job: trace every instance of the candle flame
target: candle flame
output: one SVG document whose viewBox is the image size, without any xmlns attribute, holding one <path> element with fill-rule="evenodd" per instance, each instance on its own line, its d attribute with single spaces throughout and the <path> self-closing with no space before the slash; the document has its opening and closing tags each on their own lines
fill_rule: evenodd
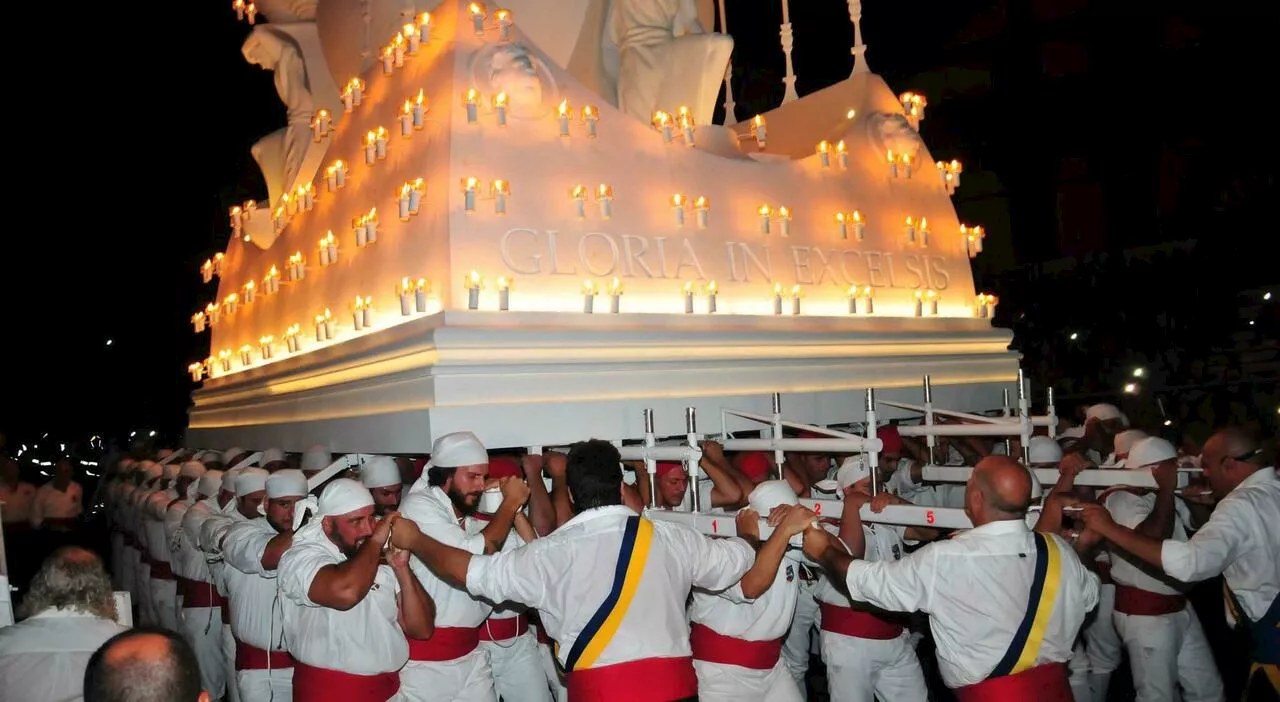
<svg viewBox="0 0 1280 702">
<path fill-rule="evenodd" d="M 699 196 L 695 201 L 695 208 L 704 210 L 709 208 L 709 200 L 704 196 Z"/>
<path fill-rule="evenodd" d="M 495 107 L 503 107 L 507 105 L 508 99 L 506 92 L 498 92 L 493 98 L 493 103 Z"/>
<path fill-rule="evenodd" d="M 570 112 L 570 108 L 568 104 L 567 99 L 565 99 L 559 104 L 557 109 L 560 116 L 567 116 Z"/>
<path fill-rule="evenodd" d="M 477 89 L 473 88 L 469 88 L 464 95 L 464 99 L 467 105 L 472 105 L 476 104 L 479 98 L 479 93 Z"/>
<path fill-rule="evenodd" d="M 621 294 L 623 291 L 622 283 L 618 277 L 613 277 L 610 282 L 609 289 L 610 294 L 615 296 Z"/>
<path fill-rule="evenodd" d="M 817 152 L 821 154 L 825 154 L 830 152 L 831 146 L 830 142 L 826 140 L 818 142 L 817 148 Z"/>
<path fill-rule="evenodd" d="M 763 204 L 758 208 L 758 212 L 760 216 L 766 217 L 771 216 L 772 212 L 772 208 L 767 204 Z"/>
<path fill-rule="evenodd" d="M 854 222 L 862 222 L 862 216 L 860 211 L 856 210 L 852 213 L 852 218 Z"/>
<path fill-rule="evenodd" d="M 475 2 L 471 2 L 468 7 L 469 12 L 474 15 L 484 15 L 486 12 L 486 8 L 483 3 Z"/>
<path fill-rule="evenodd" d="M 790 210 L 784 206 L 780 206 L 777 211 L 778 217 L 782 219 L 790 219 L 791 215 Z"/>
<path fill-rule="evenodd" d="M 495 194 L 509 195 L 510 193 L 509 181 L 498 179 L 491 182 L 490 187 L 490 191 Z"/>
<path fill-rule="evenodd" d="M 477 189 L 479 180 L 475 177 L 467 177 L 462 180 L 462 187 L 465 192 L 473 192 Z"/>
<path fill-rule="evenodd" d="M 681 208 L 686 207 L 687 201 L 684 195 L 678 193 L 671 196 L 671 201 L 672 205 L 677 208 Z"/>
<path fill-rule="evenodd" d="M 512 17 L 511 11 L 506 9 L 500 9 L 495 12 L 495 17 L 498 21 L 503 22 L 510 21 Z"/>
<path fill-rule="evenodd" d="M 610 185 L 604 184 L 599 184 L 597 191 L 597 195 L 598 199 L 611 199 L 613 196 L 613 191 Z"/>
<path fill-rule="evenodd" d="M 765 126 L 766 122 L 765 118 L 761 115 L 758 115 L 753 118 L 753 126 L 758 127 Z"/>
<path fill-rule="evenodd" d="M 496 281 L 496 284 L 499 290 L 502 291 L 509 290 L 511 285 L 511 280 L 504 276 L 499 276 Z"/>
<path fill-rule="evenodd" d="M 571 199 L 579 200 L 580 199 L 585 199 L 587 192 L 584 185 L 578 184 L 571 189 Z"/>
<path fill-rule="evenodd" d="M 802 292 L 802 288 L 798 283 L 792 287 L 791 291 L 791 295 L 793 298 L 800 297 Z"/>
<path fill-rule="evenodd" d="M 596 287 L 594 281 L 590 280 L 584 280 L 582 286 L 583 294 L 587 296 L 594 296 L 596 293 Z"/>
<path fill-rule="evenodd" d="M 710 295 L 716 295 L 718 291 L 718 286 L 716 280 L 711 280 L 707 286 L 707 293 Z"/>
<path fill-rule="evenodd" d="M 846 145 L 844 140 L 839 140 L 836 145 L 836 150 L 838 154 L 846 153 L 847 149 Z"/>
</svg>

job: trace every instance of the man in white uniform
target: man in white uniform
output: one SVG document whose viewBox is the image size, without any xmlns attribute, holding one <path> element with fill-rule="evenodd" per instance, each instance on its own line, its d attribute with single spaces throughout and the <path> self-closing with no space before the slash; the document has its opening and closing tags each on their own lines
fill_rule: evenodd
<svg viewBox="0 0 1280 702">
<path fill-rule="evenodd" d="M 779 480 L 760 483 L 748 497 L 749 507 L 739 513 L 737 534 L 757 547 L 756 561 L 740 582 L 717 592 L 694 589 L 689 610 L 692 655 L 698 679 L 698 698 L 703 702 L 742 702 L 749 699 L 767 702 L 802 702 L 803 695 L 781 656 L 782 643 L 789 630 L 799 593 L 795 560 L 786 556 L 791 538 L 802 533 L 815 517 L 810 511 L 796 507 L 798 499 L 788 482 Z M 774 528 L 762 544 L 759 520 L 763 514 Z"/>
<path fill-rule="evenodd" d="M 169 540 L 165 525 L 166 511 L 171 504 L 185 500 L 187 490 L 194 481 L 194 477 L 181 477 L 180 466 L 172 463 L 164 466 L 163 480 L 167 487 L 151 492 L 141 506 L 141 521 L 146 534 L 147 548 L 150 561 L 149 582 L 152 606 L 159 625 L 172 631 L 178 631 L 176 602 L 177 594 L 177 583 L 171 568 Z M 203 469 L 197 462 L 196 467 Z"/>
<path fill-rule="evenodd" d="M 143 461 L 142 483 L 129 496 L 129 500 L 125 508 L 130 530 L 134 536 L 134 543 L 137 553 L 134 565 L 133 583 L 134 587 L 132 592 L 134 600 L 137 604 L 139 615 L 136 621 L 145 625 L 153 625 L 161 623 L 155 606 L 151 584 L 151 573 L 152 561 L 144 507 L 153 492 L 164 490 L 164 467 L 155 462 Z"/>
<path fill-rule="evenodd" d="M 178 581 L 182 610 L 179 625 L 184 638 L 190 643 L 199 663 L 202 686 L 216 701 L 225 695 L 228 664 L 221 648 L 223 598 L 212 581 L 212 573 L 198 542 L 201 524 L 223 506 L 218 501 L 224 476 L 222 470 L 209 470 L 198 480 L 197 501 L 182 512 L 180 526 L 170 544 L 172 552 L 171 562 Z"/>
<path fill-rule="evenodd" d="M 695 699 L 698 683 L 692 662 L 685 603 L 692 586 L 718 592 L 740 580 L 753 562 L 754 550 L 741 538 L 711 539 L 683 526 L 667 522 L 651 522 L 640 517 L 634 494 L 624 487 L 618 450 L 606 441 L 594 440 L 574 445 L 568 457 L 567 481 L 578 514 L 551 534 L 512 552 L 483 556 L 448 546 L 426 535 L 397 527 L 393 533 L 394 544 L 409 549 L 445 579 L 491 601 L 518 601 L 538 610 L 550 636 L 559 643 L 558 656 L 568 673 L 569 698 L 575 702 L 626 700 L 630 702 L 669 702 Z"/>
<path fill-rule="evenodd" d="M 300 470 L 284 469 L 270 475 L 265 482 L 266 501 L 259 510 L 263 516 L 236 524 L 228 530 L 221 546 L 224 562 L 223 577 L 230 603 L 231 628 L 236 644 L 236 681 L 242 702 L 265 702 L 291 698 L 293 663 L 285 644 L 277 592 L 276 571 L 280 558 L 292 543 L 295 504 L 309 493 L 306 478 Z"/>
<path fill-rule="evenodd" d="M 230 486 L 236 497 L 225 503 L 219 513 L 204 521 L 200 528 L 200 543 L 209 563 L 214 583 L 225 598 L 229 595 L 227 571 L 233 569 L 224 562 L 222 548 L 226 534 L 235 525 L 258 517 L 257 509 L 265 498 L 265 486 L 268 473 L 260 468 L 234 468 L 227 473 L 234 474 Z M 227 668 L 227 693 L 232 702 L 240 702 L 237 668 L 237 646 L 231 626 L 233 615 L 229 597 L 222 610 L 222 649 Z M 228 481 L 224 474 L 223 491 L 228 489 Z"/>
<path fill-rule="evenodd" d="M 503 502 L 486 526 L 473 518 L 488 482 L 488 451 L 470 431 L 443 435 L 434 442 L 429 465 L 402 502 L 402 516 L 432 538 L 475 554 L 494 553 L 501 549 L 511 531 L 516 514 L 530 492 L 522 481 L 508 479 L 502 483 Z M 470 596 L 467 591 L 446 582 L 419 560 L 412 560 L 412 567 L 436 605 L 435 632 L 430 641 L 409 640 L 409 661 L 401 672 L 402 689 L 407 696 L 422 701 L 493 702 L 497 699 L 487 653 L 479 647 L 479 629 L 493 607 Z"/>
<path fill-rule="evenodd" d="M 433 634 L 434 606 L 409 566 L 409 553 L 392 549 L 383 564 L 383 552 L 398 517 L 394 512 L 380 521 L 375 518 L 372 497 L 359 482 L 339 478 L 327 485 L 318 501 L 308 497 L 307 509 L 315 511 L 309 523 L 296 530 L 292 545 L 281 559 L 278 572 L 287 641 L 295 661 L 294 697 L 301 702 L 380 702 L 413 699 L 400 693 L 399 671 L 408 659 L 407 637 L 429 640 Z"/>
<path fill-rule="evenodd" d="M 374 456 L 360 467 L 360 481 L 370 492 L 374 500 L 375 508 L 379 517 L 385 516 L 389 513 L 397 510 L 400 504 L 403 490 L 399 469 L 394 458 L 387 456 Z"/>
<path fill-rule="evenodd" d="M 70 460 L 64 457 L 57 461 L 53 479 L 38 488 L 31 504 L 30 523 L 34 527 L 58 531 L 69 532 L 74 528 L 76 519 L 83 513 L 83 490 L 80 484 L 73 480 L 74 476 Z"/>
<path fill-rule="evenodd" d="M 1138 702 L 1155 702 L 1178 699 L 1178 686 L 1182 688 L 1181 698 L 1188 702 L 1217 702 L 1223 700 L 1223 688 L 1211 651 L 1194 609 L 1182 591 L 1187 586 L 1169 578 L 1158 579 L 1145 572 L 1141 561 L 1136 562 L 1121 550 L 1112 552 L 1111 574 L 1116 590 L 1113 619 L 1116 631 L 1128 651 Z M 1152 469 L 1158 484 L 1158 491 L 1119 489 L 1110 490 L 1103 503 L 1116 523 L 1153 538 L 1186 541 L 1190 515 L 1186 505 L 1175 497 L 1178 455 L 1173 445 L 1162 438 L 1147 437 L 1133 446 L 1126 465 L 1134 469 Z"/>
<path fill-rule="evenodd" d="M 1098 601 L 1098 578 L 1081 564 L 1070 546 L 1061 537 L 1030 532 L 1024 520 L 1032 488 L 1027 470 L 1009 457 L 989 456 L 978 463 L 966 487 L 966 513 L 976 527 L 947 540 L 934 542 L 900 561 L 868 562 L 851 557 L 841 542 L 824 531 L 810 528 L 805 535 L 805 552 L 846 582 L 850 598 L 890 611 L 922 611 L 929 614 L 941 676 L 960 702 L 1072 702 L 1066 665 L 1085 615 Z"/>
<path fill-rule="evenodd" d="M 179 471 L 179 490 L 181 497 L 172 501 L 165 507 L 163 525 L 166 543 L 169 554 L 170 569 L 175 579 L 174 618 L 176 631 L 181 629 L 181 614 L 184 591 L 183 581 L 185 576 L 181 573 L 180 555 L 176 550 L 181 538 L 182 518 L 190 507 L 200 499 L 199 490 L 200 481 L 206 472 L 206 468 L 200 461 L 192 460 L 183 463 Z"/>
<path fill-rule="evenodd" d="M 1200 463 L 1218 501 L 1207 523 L 1187 541 L 1155 538 L 1116 523 L 1108 511 L 1100 505 L 1084 505 L 1081 516 L 1087 527 L 1136 559 L 1161 569 L 1166 575 L 1184 582 L 1196 582 L 1222 574 L 1229 619 L 1246 632 L 1252 647 L 1253 664 L 1246 700 L 1274 700 L 1280 697 L 1280 589 L 1280 528 L 1280 487 L 1272 457 L 1258 440 L 1234 428 L 1214 434 L 1205 444 Z"/>
</svg>

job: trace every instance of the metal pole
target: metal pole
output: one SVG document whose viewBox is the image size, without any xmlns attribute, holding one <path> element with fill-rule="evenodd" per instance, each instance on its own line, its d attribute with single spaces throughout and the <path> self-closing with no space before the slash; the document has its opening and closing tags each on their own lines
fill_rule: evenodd
<svg viewBox="0 0 1280 702">
<path fill-rule="evenodd" d="M 1046 413 L 1049 419 L 1049 423 L 1048 434 L 1050 438 L 1057 438 L 1058 421 L 1054 398 L 1054 391 L 1052 386 L 1047 388 L 1047 409 Z"/>
<path fill-rule="evenodd" d="M 773 422 L 772 432 L 775 439 L 783 438 L 783 430 L 781 408 L 781 397 L 780 393 L 773 393 L 772 398 Z M 774 453 L 775 463 L 777 467 L 777 474 L 774 479 L 783 479 L 783 466 L 785 459 L 785 453 L 780 449 L 776 449 Z"/>
<path fill-rule="evenodd" d="M 1012 416 L 1012 412 L 1010 404 L 1010 396 L 1008 388 L 1002 389 L 1003 407 L 1003 416 L 1008 417 Z M 1005 455 L 1011 455 L 1011 441 L 1008 439 L 1004 439 Z"/>
<path fill-rule="evenodd" d="M 923 378 L 924 398 L 925 420 L 926 426 L 932 427 L 935 423 L 934 415 L 932 405 L 932 400 L 931 377 L 927 373 Z M 928 460 L 928 464 L 933 465 L 936 459 L 935 454 L 935 449 L 937 442 L 936 437 L 931 434 L 926 437 L 926 441 Z"/>
<path fill-rule="evenodd" d="M 1024 466 L 1030 466 L 1030 442 L 1033 430 L 1030 418 L 1030 412 L 1027 394 L 1025 377 L 1023 371 L 1019 368 L 1017 382 L 1019 417 L 1020 425 L 1022 430 L 1021 435 L 1022 454 Z"/>
<path fill-rule="evenodd" d="M 869 441 L 877 438 L 877 423 L 875 405 L 875 393 L 874 388 L 867 388 L 866 393 L 865 405 L 866 425 L 866 436 Z M 873 450 L 867 453 L 871 479 L 871 489 L 873 497 L 879 494 L 879 451 Z"/>
<path fill-rule="evenodd" d="M 687 468 L 689 476 L 690 488 L 692 490 L 691 501 L 692 512 L 700 512 L 699 478 L 701 470 L 699 461 L 691 459 L 688 463 Z M 690 406 L 685 409 L 686 431 L 688 443 L 691 448 L 697 448 L 696 411 L 694 407 Z"/>
<path fill-rule="evenodd" d="M 648 478 L 650 490 L 650 507 L 656 509 L 657 505 L 656 498 L 657 494 L 656 485 L 656 461 L 647 458 L 645 462 Z M 646 446 L 651 447 L 656 446 L 656 438 L 654 434 L 654 418 L 652 409 L 645 409 L 643 412 L 645 435 L 644 442 Z"/>
</svg>

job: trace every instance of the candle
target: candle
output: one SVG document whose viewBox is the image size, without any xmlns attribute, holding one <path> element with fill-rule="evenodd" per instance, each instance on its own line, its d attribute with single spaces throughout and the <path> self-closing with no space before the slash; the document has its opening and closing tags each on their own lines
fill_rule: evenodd
<svg viewBox="0 0 1280 702">
<path fill-rule="evenodd" d="M 935 290 L 930 289 L 926 291 L 925 298 L 929 302 L 930 310 L 930 314 L 933 316 L 938 316 L 939 310 L 940 294 Z"/>
<path fill-rule="evenodd" d="M 697 227 L 700 229 L 706 229 L 709 221 L 709 199 L 703 196 L 699 196 L 694 203 L 697 221 Z"/>
<path fill-rule="evenodd" d="M 500 41 L 505 42 L 510 41 L 510 29 L 513 23 L 512 14 L 508 9 L 500 9 L 495 11 L 495 19 L 497 20 L 500 31 Z"/>
<path fill-rule="evenodd" d="M 501 276 L 497 278 L 496 284 L 498 289 L 498 303 L 499 311 L 508 311 L 509 307 L 511 282 L 508 278 Z"/>
<path fill-rule="evenodd" d="M 760 233 L 766 235 L 770 233 L 770 221 L 772 217 L 772 210 L 769 205 L 763 204 L 758 209 L 758 213 L 760 220 L 759 227 Z"/>
<path fill-rule="evenodd" d="M 493 96 L 493 105 L 496 116 L 497 126 L 504 127 L 507 125 L 508 111 L 508 98 L 506 92 L 500 92 Z"/>
<path fill-rule="evenodd" d="M 791 291 L 792 303 L 792 315 L 801 315 L 801 302 L 802 290 L 799 284 L 793 286 Z"/>
<path fill-rule="evenodd" d="M 708 313 L 713 314 L 717 312 L 717 302 L 718 286 L 715 280 L 713 280 L 708 283 L 706 290 L 708 299 Z"/>
<path fill-rule="evenodd" d="M 856 241 L 863 241 L 865 238 L 865 222 L 859 210 L 854 210 L 852 214 L 852 219 Z"/>
<path fill-rule="evenodd" d="M 610 305 L 610 312 L 617 315 L 620 311 L 620 300 L 624 290 L 622 283 L 618 277 L 613 277 L 609 285 Z"/>
<path fill-rule="evenodd" d="M 985 236 L 985 229 L 979 225 L 971 228 L 971 234 L 973 238 L 975 254 L 983 252 L 983 243 Z"/>
<path fill-rule="evenodd" d="M 353 324 L 355 331 L 361 331 L 364 327 L 363 297 L 356 295 L 353 307 Z"/>
<path fill-rule="evenodd" d="M 189 365 L 188 369 L 193 382 L 202 382 L 204 371 L 204 364 L 197 362 Z"/>
<path fill-rule="evenodd" d="M 376 207 L 370 209 L 369 213 L 361 217 L 366 230 L 366 239 L 368 243 L 374 243 L 377 239 L 378 225 L 379 221 Z M 411 209 L 411 214 L 415 213 Z"/>
<path fill-rule="evenodd" d="M 321 141 L 328 136 L 331 125 L 331 115 L 327 109 L 318 109 L 315 114 L 312 121 L 313 136 L 313 140 L 317 143 Z"/>
<path fill-rule="evenodd" d="M 927 247 L 929 243 L 929 233 L 927 217 L 921 217 L 918 228 L 919 237 L 922 247 Z"/>
<path fill-rule="evenodd" d="M 242 291 L 243 300 L 245 304 L 249 304 L 253 302 L 256 294 L 256 283 L 251 280 L 244 284 Z"/>
<path fill-rule="evenodd" d="M 300 326 L 296 323 L 287 328 L 285 336 L 287 350 L 291 353 L 297 353 L 300 349 Z"/>
<path fill-rule="evenodd" d="M 412 116 L 412 125 L 414 130 L 423 130 L 425 123 L 425 113 L 427 108 L 425 99 L 424 90 L 420 89 L 418 93 L 413 99 Z"/>
<path fill-rule="evenodd" d="M 220 320 L 221 307 L 212 302 L 207 304 L 204 312 L 209 326 L 216 326 Z"/>
<path fill-rule="evenodd" d="M 324 314 L 315 316 L 315 333 L 317 342 L 322 342 L 330 338 L 328 333 L 331 329 L 328 322 L 330 312 L 327 308 Z"/>
<path fill-rule="evenodd" d="M 777 216 L 779 220 L 780 230 L 780 236 L 789 237 L 791 233 L 791 214 L 788 208 L 784 206 L 780 206 L 777 211 Z"/>
<path fill-rule="evenodd" d="M 244 21 L 245 17 L 245 9 L 246 5 L 245 0 L 234 0 L 233 7 L 236 13 L 238 21 Z"/>
<path fill-rule="evenodd" d="M 419 278 L 416 283 L 414 292 L 415 310 L 419 313 L 425 313 L 427 310 L 427 298 L 430 288 L 429 282 L 424 278 Z"/>
<path fill-rule="evenodd" d="M 590 280 L 584 280 L 582 287 L 583 301 L 583 313 L 588 314 L 593 313 L 594 298 L 596 294 L 596 287 L 594 282 Z"/>
<path fill-rule="evenodd" d="M 477 310 L 479 303 L 479 294 L 482 284 L 482 280 L 478 272 L 473 270 L 468 275 L 465 281 L 465 286 L 468 292 L 468 310 Z"/>
<path fill-rule="evenodd" d="M 355 107 L 361 104 L 363 96 L 364 84 L 362 80 L 357 77 L 350 80 L 344 88 L 341 95 L 344 105 L 344 110 L 348 113 L 352 112 Z"/>
<path fill-rule="evenodd" d="M 685 211 L 688 203 L 684 195 L 678 193 L 671 196 L 671 204 L 675 221 L 675 226 L 682 227 L 685 225 Z"/>
<path fill-rule="evenodd" d="M 393 74 L 395 66 L 395 56 L 393 47 L 389 45 L 383 47 L 381 53 L 381 58 L 383 70 L 383 74 L 388 76 Z"/>
<path fill-rule="evenodd" d="M 369 329 L 374 326 L 374 310 L 371 297 L 366 297 L 364 300 L 364 305 L 362 308 L 362 320 L 364 328 Z"/>
<path fill-rule="evenodd" d="M 652 122 L 655 128 L 662 134 L 663 142 L 669 144 L 673 141 L 674 134 L 673 129 L 671 115 L 662 110 L 654 111 Z"/>
<path fill-rule="evenodd" d="M 418 27 L 412 23 L 407 23 L 402 26 L 401 34 L 407 41 L 407 51 L 408 55 L 413 56 L 418 53 L 422 39 L 419 33 Z"/>
<path fill-rule="evenodd" d="M 897 158 L 892 150 L 887 150 L 886 156 L 889 167 L 889 173 L 891 178 L 897 178 L 899 174 Z"/>
<path fill-rule="evenodd" d="M 372 166 L 376 163 L 377 157 L 377 135 L 373 130 L 366 133 L 364 142 L 365 158 L 366 165 Z"/>
<path fill-rule="evenodd" d="M 474 88 L 469 88 L 463 95 L 466 114 L 467 125 L 476 125 L 478 122 L 478 108 L 479 92 Z"/>
<path fill-rule="evenodd" d="M 302 197 L 302 202 L 301 211 L 308 212 L 312 210 L 314 206 L 314 186 L 309 182 L 300 187 L 300 193 Z"/>
<path fill-rule="evenodd" d="M 337 243 L 332 231 L 329 230 L 326 236 L 319 241 L 319 257 L 321 266 L 327 266 L 336 262 L 337 256 Z"/>
<path fill-rule="evenodd" d="M 765 118 L 761 115 L 757 115 L 751 122 L 751 134 L 757 143 L 758 149 L 764 150 L 767 144 L 767 134 Z"/>
<path fill-rule="evenodd" d="M 694 311 L 694 296 L 695 292 L 693 282 L 690 281 L 685 283 L 683 287 L 684 305 L 684 312 L 691 315 Z"/>
<path fill-rule="evenodd" d="M 219 352 L 219 360 L 223 372 L 231 372 L 231 352 L 229 349 L 225 349 Z"/>
<path fill-rule="evenodd" d="M 364 215 L 360 215 L 352 218 L 352 226 L 356 241 L 356 245 L 360 248 L 368 244 L 368 232 Z M 401 221 L 407 221 L 403 216 Z"/>
<path fill-rule="evenodd" d="M 835 219 L 837 224 L 840 239 L 844 240 L 848 240 L 848 223 L 850 216 L 842 212 L 836 212 Z"/>
<path fill-rule="evenodd" d="M 818 143 L 816 150 L 819 157 L 820 164 L 822 168 L 830 168 L 831 164 L 830 156 L 831 146 L 830 141 L 824 140 Z"/>
<path fill-rule="evenodd" d="M 387 156 L 388 132 L 384 127 L 378 127 L 375 133 L 375 148 L 377 160 L 384 160 Z"/>
<path fill-rule="evenodd" d="M 231 293 L 224 298 L 222 308 L 223 306 L 223 315 L 230 316 L 234 314 L 237 308 L 237 304 L 239 300 L 239 296 L 235 293 Z"/>
<path fill-rule="evenodd" d="M 212 257 L 213 269 L 213 274 L 220 276 L 222 271 L 222 266 L 224 259 L 224 253 L 217 253 Z"/>
<path fill-rule="evenodd" d="M 600 210 L 601 219 L 608 220 L 612 217 L 612 210 L 613 192 L 611 186 L 604 184 L 599 184 L 597 191 L 597 198 Z"/>
<path fill-rule="evenodd" d="M 404 183 L 400 188 L 398 202 L 398 212 L 400 221 L 405 222 L 409 221 L 411 215 L 410 210 L 410 203 L 412 188 L 408 183 Z"/>
<path fill-rule="evenodd" d="M 230 208 L 229 215 L 230 224 L 234 237 L 239 237 L 242 231 L 243 222 L 242 219 L 242 211 L 240 206 L 235 206 Z"/>
<path fill-rule="evenodd" d="M 283 203 L 274 210 L 273 217 L 273 227 L 276 233 L 276 234 L 281 234 L 286 227 L 288 222 L 288 218 L 285 205 Z"/>
<path fill-rule="evenodd" d="M 474 177 L 468 177 L 461 180 L 462 189 L 464 196 L 464 210 L 466 214 L 470 214 L 474 213 L 476 206 L 478 179 Z"/>
<path fill-rule="evenodd" d="M 914 291 L 915 305 L 915 317 L 923 317 L 923 299 L 924 295 L 923 291 L 917 289 Z"/>
<path fill-rule="evenodd" d="M 404 65 L 405 55 L 407 46 L 406 41 L 402 33 L 398 33 L 393 37 L 392 46 L 394 53 L 394 66 L 401 69 Z"/>
<path fill-rule="evenodd" d="M 326 169 L 326 184 L 329 192 L 332 193 L 336 192 L 345 186 L 346 170 L 345 162 L 338 160 Z"/>
<path fill-rule="evenodd" d="M 202 312 L 196 312 L 191 318 L 195 333 L 200 333 L 206 330 L 206 315 Z"/>
<path fill-rule="evenodd" d="M 587 130 L 587 136 L 595 139 L 598 135 L 598 127 L 599 117 L 598 108 L 592 105 L 586 105 L 582 108 L 581 115 L 582 119 L 586 126 Z"/>
<path fill-rule="evenodd" d="M 247 366 L 252 365 L 252 347 L 246 343 L 240 349 L 240 357 L 242 365 Z"/>
<path fill-rule="evenodd" d="M 289 281 L 294 282 L 300 281 L 304 278 L 305 272 L 305 264 L 301 252 L 296 252 L 289 257 L 287 272 L 289 275 Z"/>
<path fill-rule="evenodd" d="M 848 169 L 848 154 L 846 145 L 844 141 L 840 140 L 836 145 L 836 149 L 838 164 L 841 169 Z"/>
<path fill-rule="evenodd" d="M 857 313 L 857 301 L 859 297 L 859 286 L 855 284 L 848 288 L 847 292 L 848 302 L 848 312 L 851 316 Z"/>
<path fill-rule="evenodd" d="M 912 164 L 910 155 L 906 154 L 901 154 L 901 160 L 903 168 L 903 176 L 909 180 L 912 176 Z"/>
<path fill-rule="evenodd" d="M 256 21 L 257 8 L 255 3 L 249 2 L 246 7 L 245 11 L 247 20 L 250 26 L 254 25 Z"/>
<path fill-rule="evenodd" d="M 202 265 L 200 269 L 202 281 L 204 283 L 208 283 L 212 281 L 213 275 L 213 265 L 212 261 L 207 259 Z"/>
<path fill-rule="evenodd" d="M 260 352 L 262 356 L 263 360 L 270 360 L 273 355 L 274 336 L 267 335 L 260 338 L 259 343 Z"/>
<path fill-rule="evenodd" d="M 960 184 L 960 177 L 963 170 L 963 165 L 957 160 L 951 160 L 948 165 L 948 171 L 952 182 L 951 187 L 952 193 Z"/>
<path fill-rule="evenodd" d="M 400 307 L 402 316 L 408 316 L 412 313 L 413 305 L 414 288 L 409 278 L 404 276 L 401 282 L 399 298 L 400 300 Z"/>
<path fill-rule="evenodd" d="M 280 275 L 277 268 L 274 264 L 269 270 L 263 281 L 265 293 L 269 295 L 277 294 L 279 290 Z"/>
<path fill-rule="evenodd" d="M 473 28 L 476 35 L 483 35 L 485 30 L 484 23 L 486 16 L 486 8 L 483 3 L 475 2 L 471 2 L 468 7 L 472 20 Z"/>
<path fill-rule="evenodd" d="M 417 22 L 419 39 L 420 43 L 425 43 L 429 40 L 429 36 L 431 21 L 431 16 L 429 12 L 424 12 L 419 15 Z"/>
<path fill-rule="evenodd" d="M 413 130 L 413 104 L 410 100 L 405 100 L 402 106 L 402 110 L 399 118 L 400 126 L 400 132 L 402 137 L 411 137 Z"/>
<path fill-rule="evenodd" d="M 911 216 L 906 216 L 904 224 L 904 231 L 907 241 L 911 243 L 915 243 L 916 228 L 914 218 Z"/>
<path fill-rule="evenodd" d="M 783 286 L 778 282 L 774 287 L 774 298 L 773 311 L 774 315 L 782 315 L 783 297 Z"/>
<path fill-rule="evenodd" d="M 558 114 L 559 132 L 559 137 L 566 138 L 570 136 L 570 122 L 573 112 L 566 99 L 559 104 L 557 110 Z"/>
<path fill-rule="evenodd" d="M 678 108 L 678 118 L 683 138 L 687 146 L 695 146 L 695 136 L 694 132 L 695 122 L 687 106 L 682 106 Z"/>
<path fill-rule="evenodd" d="M 507 201 L 510 194 L 510 189 L 509 182 L 504 180 L 495 180 L 490 183 L 490 193 L 494 200 L 494 210 L 496 215 L 505 215 L 507 210 Z"/>
<path fill-rule="evenodd" d="M 585 219 L 585 204 L 587 197 L 587 192 L 584 186 L 580 184 L 573 187 L 570 193 L 571 199 L 574 203 L 576 215 L 578 219 Z"/>
<path fill-rule="evenodd" d="M 998 302 L 998 298 L 991 294 L 978 294 L 978 301 L 979 316 L 982 318 L 990 318 L 994 317 L 994 309 Z"/>
</svg>

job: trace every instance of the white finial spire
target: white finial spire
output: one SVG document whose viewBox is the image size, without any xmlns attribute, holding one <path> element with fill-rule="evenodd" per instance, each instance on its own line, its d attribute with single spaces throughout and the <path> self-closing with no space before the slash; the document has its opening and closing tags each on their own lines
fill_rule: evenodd
<svg viewBox="0 0 1280 702">
<path fill-rule="evenodd" d="M 854 63 L 851 75 L 855 75 L 859 73 L 870 73 L 869 67 L 865 57 L 867 46 L 863 43 L 860 25 L 862 10 L 861 0 L 848 0 L 849 11 L 854 31 L 854 43 L 850 53 L 854 56 Z"/>
<path fill-rule="evenodd" d="M 792 59 L 793 35 L 789 14 L 789 0 L 782 0 L 783 21 L 780 32 L 782 46 L 785 58 L 786 74 L 783 81 L 786 86 L 783 102 L 784 104 L 799 99 L 795 88 L 796 76 L 794 71 Z"/>
<path fill-rule="evenodd" d="M 724 104 L 725 113 L 724 126 L 731 126 L 737 123 L 736 114 L 736 104 L 734 100 L 731 83 L 732 71 L 732 60 L 727 63 L 724 79 L 725 93 L 726 96 Z M 722 33 L 727 35 L 727 15 L 725 9 L 725 0 L 719 0 L 720 27 Z"/>
</svg>

